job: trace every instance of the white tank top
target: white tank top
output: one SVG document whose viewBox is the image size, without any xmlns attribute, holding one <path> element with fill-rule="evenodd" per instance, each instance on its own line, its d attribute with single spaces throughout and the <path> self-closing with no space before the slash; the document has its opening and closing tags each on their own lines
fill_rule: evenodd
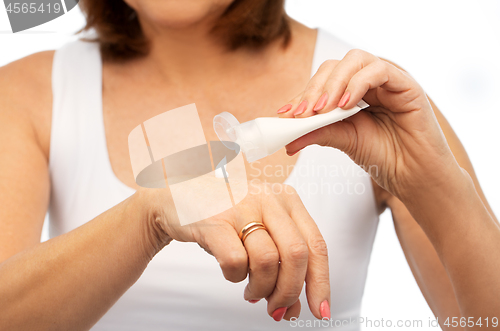
<svg viewBox="0 0 500 331">
<path fill-rule="evenodd" d="M 102 111 L 102 65 L 98 46 L 93 43 L 77 41 L 68 44 L 55 52 L 52 75 L 53 105 L 50 150 L 50 173 L 52 186 L 49 212 L 51 237 L 73 230 L 132 195 L 136 191 L 120 181 L 112 170 L 108 155 Z M 194 243 L 172 242 L 154 257 L 141 277 L 118 301 L 92 329 L 109 331 L 162 330 L 260 330 L 289 330 L 293 325 L 286 321 L 277 323 L 267 315 L 265 300 L 253 305 L 243 300 L 243 292 L 246 281 L 234 284 L 225 280 L 216 260 Z M 302 150 L 294 169 L 286 182 L 297 190 L 305 206 L 319 227 L 328 245 L 330 270 L 332 324 L 339 320 L 353 320 L 359 316 L 369 260 L 378 222 L 378 217 L 370 177 L 340 151 L 315 145 Z M 319 30 L 311 73 L 315 73 L 321 63 L 328 59 L 341 59 L 351 47 L 323 30 Z M 309 311 L 305 295 L 302 293 L 301 323 L 319 323 Z M 341 330 L 359 330 L 359 324 L 352 323 Z"/>
</svg>

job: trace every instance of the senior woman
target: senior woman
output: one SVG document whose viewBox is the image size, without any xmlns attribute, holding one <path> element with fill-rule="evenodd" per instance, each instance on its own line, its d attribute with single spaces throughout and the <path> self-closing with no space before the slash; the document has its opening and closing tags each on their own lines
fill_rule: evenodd
<svg viewBox="0 0 500 331">
<path fill-rule="evenodd" d="M 187 227 L 175 227 L 169 190 L 139 190 L 131 173 L 126 135 L 141 122 L 166 110 L 196 102 L 207 140 L 217 139 L 211 128 L 213 116 L 227 109 L 242 121 L 271 114 L 305 87 L 312 74 L 327 60 L 341 60 L 351 47 L 321 30 L 312 30 L 286 17 L 282 1 L 251 0 L 169 1 L 127 0 L 115 1 L 81 0 L 81 6 L 87 17 L 87 29 L 95 29 L 95 42 L 74 42 L 55 52 L 37 53 L 0 69 L 0 138 L 9 144 L 2 144 L 0 196 L 5 206 L 0 210 L 0 309 L 2 309 L 2 329 L 178 330 L 289 329 L 287 324 L 273 322 L 300 316 L 300 294 L 305 281 L 306 287 L 301 297 L 310 309 L 302 309 L 301 318 L 355 319 L 358 316 L 378 214 L 387 204 L 392 208 L 402 244 L 430 306 L 438 316 L 458 316 L 458 307 L 448 278 L 432 246 L 403 206 L 377 185 L 373 185 L 369 176 L 358 176 L 361 170 L 340 150 L 311 146 L 290 158 L 283 151 L 247 168 L 252 187 L 292 185 L 298 194 L 288 194 L 289 190 L 256 190 L 234 209 Z M 458 159 L 473 174 L 464 151 L 443 119 L 444 130 Z M 237 233 L 253 220 L 264 223 L 269 231 L 253 231 L 242 244 Z M 39 241 L 43 219 L 48 208 L 51 239 L 41 245 Z M 312 99 L 293 109 L 293 114 L 309 114 L 313 106 Z M 214 255 L 221 266 L 196 245 L 183 245 L 180 241 L 196 242 Z M 314 171 L 333 164 L 341 169 L 335 174 Z M 261 300 L 256 306 L 249 305 L 265 298 L 267 302 L 267 317 Z M 346 191 L 349 185 L 362 188 L 353 194 Z M 289 114 L 292 105 L 282 107 L 278 113 Z M 344 325 L 345 329 L 358 329 L 357 324 Z M 341 192 L 329 189 L 340 186 L 347 188 Z M 249 275 L 249 284 L 237 283 Z M 330 104 L 335 99 L 323 97 L 323 102 Z M 307 188 L 327 187 L 313 192 Z"/>
</svg>

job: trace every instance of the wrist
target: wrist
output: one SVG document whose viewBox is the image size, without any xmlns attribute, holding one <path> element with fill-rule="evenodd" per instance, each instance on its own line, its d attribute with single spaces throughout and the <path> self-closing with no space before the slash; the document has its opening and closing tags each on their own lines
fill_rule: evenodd
<svg viewBox="0 0 500 331">
<path fill-rule="evenodd" d="M 432 196 L 436 196 L 449 193 L 454 192 L 459 188 L 463 188 L 465 183 L 470 181 L 470 177 L 466 171 L 462 169 L 451 153 L 445 157 L 440 156 L 435 158 L 435 160 L 424 165 L 419 164 L 408 167 L 408 173 L 397 183 L 393 183 L 394 191 L 394 195 L 406 204 L 409 203 L 419 202 L 421 200 L 425 201 Z"/>
<path fill-rule="evenodd" d="M 140 225 L 142 241 L 147 253 L 151 258 L 172 241 L 172 239 L 165 230 L 163 225 L 166 221 L 165 218 L 166 216 L 158 201 L 159 197 L 154 195 L 152 191 L 158 191 L 153 189 L 141 189 L 143 188 L 137 190 L 130 199 L 129 211 L 136 215 Z"/>
<path fill-rule="evenodd" d="M 450 203 L 454 201 L 459 202 L 472 188 L 474 191 L 474 185 L 470 176 L 467 172 L 457 164 L 455 167 L 451 167 L 446 171 L 441 171 L 439 175 L 432 174 L 433 179 L 428 179 L 425 175 L 414 179 L 412 185 L 407 185 L 395 195 L 406 205 L 416 208 L 428 208 L 428 206 L 438 204 L 445 204 L 449 201 Z"/>
<path fill-rule="evenodd" d="M 412 195 L 408 194 L 402 197 L 401 200 L 409 210 L 413 217 L 422 228 L 438 251 L 442 251 L 445 247 L 454 247 L 451 243 L 463 241 L 471 231 L 471 229 L 478 226 L 477 220 L 479 216 L 485 209 L 476 191 L 471 176 L 463 169 L 458 166 L 458 169 L 444 178 L 442 182 L 433 186 L 422 189 L 415 189 Z"/>
</svg>

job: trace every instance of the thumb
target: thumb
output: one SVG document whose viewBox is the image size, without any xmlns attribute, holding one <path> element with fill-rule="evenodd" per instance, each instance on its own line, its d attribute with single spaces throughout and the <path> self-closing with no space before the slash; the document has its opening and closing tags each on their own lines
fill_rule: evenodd
<svg viewBox="0 0 500 331">
<path fill-rule="evenodd" d="M 343 151 L 350 156 L 354 150 L 356 145 L 357 135 L 354 125 L 349 118 L 343 121 L 337 122 L 318 129 L 307 134 L 297 139 L 286 146 L 287 154 L 291 156 L 307 146 L 315 144 L 336 148 Z M 352 117 L 360 115 L 360 112 Z"/>
</svg>

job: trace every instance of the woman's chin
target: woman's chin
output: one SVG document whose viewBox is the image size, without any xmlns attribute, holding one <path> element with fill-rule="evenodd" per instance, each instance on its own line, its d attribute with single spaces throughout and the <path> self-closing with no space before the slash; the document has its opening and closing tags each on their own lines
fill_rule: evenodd
<svg viewBox="0 0 500 331">
<path fill-rule="evenodd" d="M 163 28 L 176 29 L 185 29 L 196 26 L 204 22 L 217 19 L 226 9 L 232 1 L 228 0 L 215 1 L 213 0 L 209 1 L 187 0 L 188 4 L 184 1 L 180 2 L 176 1 L 159 1 L 137 0 L 130 4 L 137 12 L 143 21 L 145 20 L 156 26 Z"/>
</svg>

